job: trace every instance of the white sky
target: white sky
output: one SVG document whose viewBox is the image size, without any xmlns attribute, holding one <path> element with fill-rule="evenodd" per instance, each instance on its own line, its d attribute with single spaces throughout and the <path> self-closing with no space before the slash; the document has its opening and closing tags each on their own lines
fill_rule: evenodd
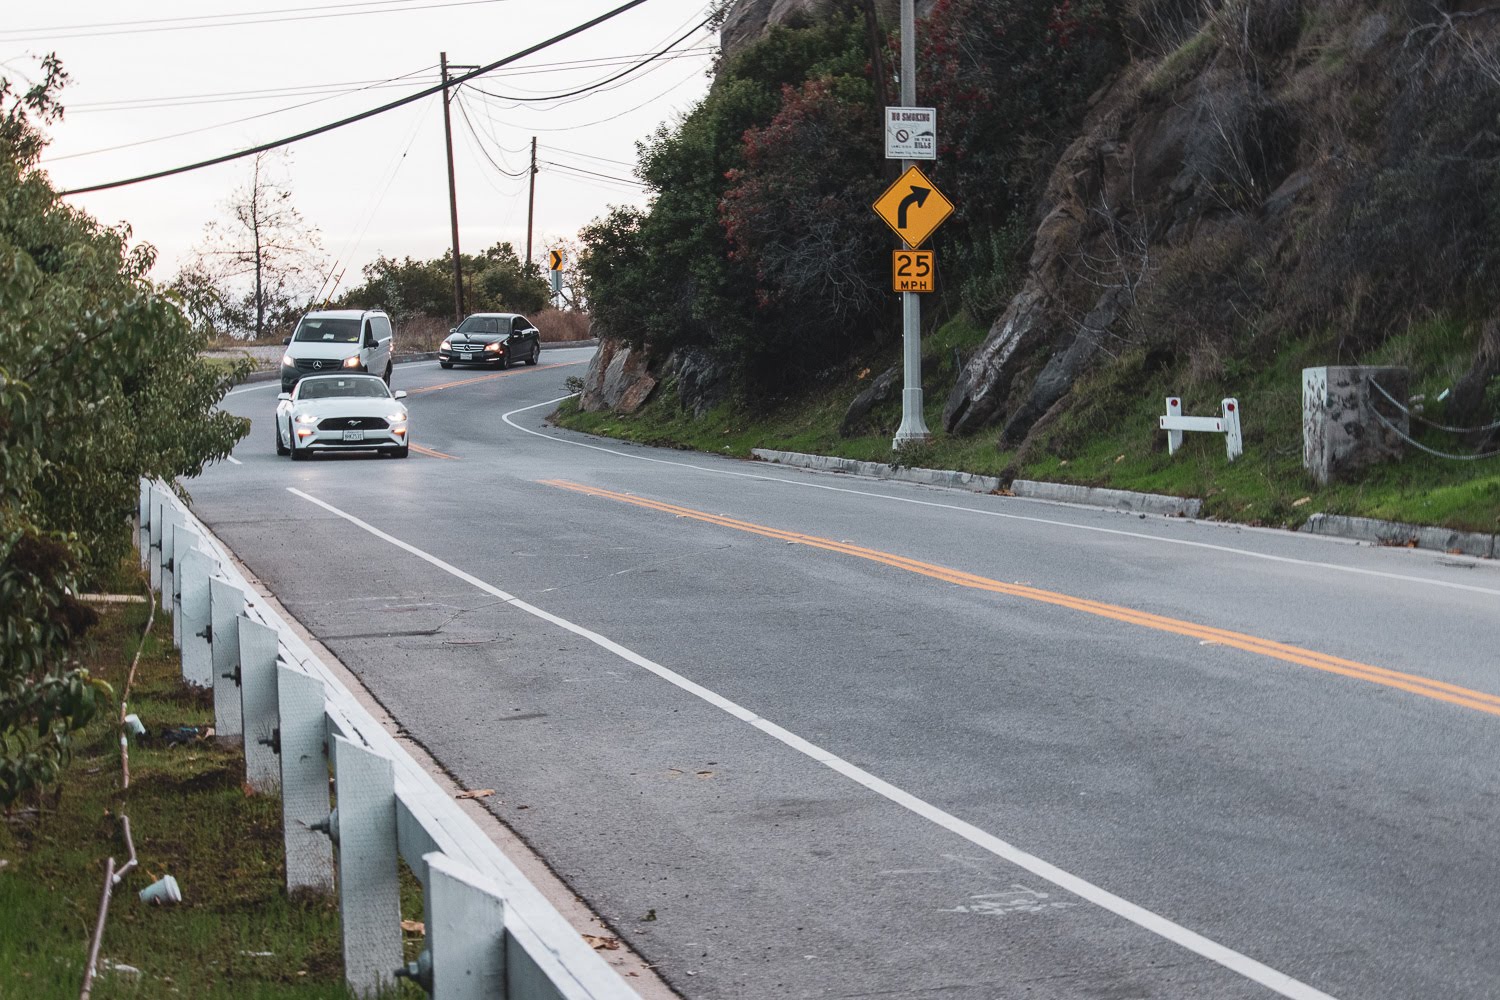
<svg viewBox="0 0 1500 1000">
<path fill-rule="evenodd" d="M 214 156 L 282 137 L 385 103 L 439 81 L 438 53 L 459 64 L 487 64 L 616 7 L 622 0 L 369 0 L 158 0 L 152 4 L 64 0 L 56 5 L 9 5 L 0 33 L 0 73 L 22 88 L 44 53 L 56 50 L 72 79 L 63 93 L 66 117 L 52 128 L 42 164 L 59 189 L 121 179 Z M 525 252 L 528 142 L 539 139 L 533 256 L 541 258 L 550 240 L 569 237 L 612 204 L 643 204 L 640 186 L 576 172 L 634 179 L 635 143 L 692 106 L 705 92 L 717 37 L 703 28 L 677 47 L 695 54 L 658 60 L 602 90 L 569 100 L 522 104 L 464 90 L 452 106 L 461 247 L 474 253 L 504 238 Z M 359 283 L 359 267 L 379 255 L 424 259 L 440 255 L 451 242 L 440 97 L 436 96 L 292 146 L 288 177 L 296 206 L 322 233 L 325 250 L 348 268 L 341 287 Z M 612 76 L 684 34 L 708 14 L 709 0 L 651 0 L 615 19 L 473 82 L 501 97 L 559 94 Z M 228 194 L 248 179 L 249 158 L 185 174 L 68 199 L 108 225 L 123 221 L 161 252 L 154 276 L 165 281 L 177 271 Z M 163 31 L 170 24 L 215 25 Z"/>
</svg>

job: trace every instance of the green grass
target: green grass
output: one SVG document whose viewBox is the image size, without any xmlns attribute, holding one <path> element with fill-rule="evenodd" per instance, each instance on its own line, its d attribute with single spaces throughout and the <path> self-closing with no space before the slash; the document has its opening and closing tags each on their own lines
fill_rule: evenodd
<svg viewBox="0 0 1500 1000">
<path fill-rule="evenodd" d="M 242 786 L 242 753 L 209 740 L 171 748 L 147 739 L 130 750 L 131 783 L 124 809 L 130 817 L 141 866 L 116 887 L 100 957 L 142 970 L 138 978 L 102 970 L 92 993 L 96 998 L 181 996 L 216 998 L 345 997 L 337 910 L 327 899 L 289 899 L 284 890 L 279 798 L 250 794 Z M 86 729 L 59 791 L 42 799 L 40 810 L 19 809 L 0 817 L 0 856 L 10 863 L 0 871 L 0 998 L 75 998 L 79 993 L 108 855 L 122 865 L 128 856 L 114 815 L 121 807 L 119 753 L 112 709 Z M 211 726 L 213 711 L 206 695 L 183 684 L 170 640 L 170 621 L 159 614 L 146 646 L 130 707 L 153 734 L 171 726 Z M 148 612 L 144 605 L 106 606 L 84 649 L 83 662 L 119 689 Z M 149 907 L 136 898 L 139 890 L 167 872 L 180 882 L 185 902 L 176 907 Z"/>
<path fill-rule="evenodd" d="M 981 342 L 986 331 L 961 318 L 943 325 L 923 341 L 925 410 L 933 441 L 892 454 L 891 437 L 900 420 L 900 394 L 871 414 L 872 433 L 841 439 L 837 430 L 849 403 L 877 375 L 900 358 L 897 345 L 818 386 L 806 399 L 761 407 L 725 403 L 698 421 L 682 411 L 669 387 L 662 387 L 636 416 L 578 412 L 575 402 L 564 405 L 556 421 L 573 429 L 660 446 L 687 448 L 747 458 L 756 447 L 994 475 L 1204 498 L 1206 516 L 1253 524 L 1298 526 L 1315 512 L 1341 513 L 1488 532 L 1500 531 L 1500 459 L 1457 463 L 1419 454 L 1368 470 L 1360 482 L 1317 488 L 1302 470 L 1301 368 L 1327 363 L 1328 346 L 1313 340 L 1284 343 L 1253 359 L 1228 360 L 1220 377 L 1193 387 L 1176 367 L 1154 371 L 1145 352 L 1127 355 L 1085 377 L 1073 390 L 1073 404 L 1025 455 L 997 448 L 997 429 L 964 438 L 942 432 L 941 411 L 956 374 L 953 350 L 966 354 Z M 1473 349 L 1472 334 L 1462 325 L 1436 319 L 1391 342 L 1367 363 L 1405 363 L 1413 368 L 1413 390 L 1434 396 L 1462 372 Z M 1217 413 L 1220 399 L 1233 392 L 1244 413 L 1245 454 L 1233 464 L 1227 461 L 1221 436 L 1191 433 L 1177 454 L 1169 457 L 1157 420 L 1167 395 L 1182 395 L 1186 414 Z M 1424 440 L 1436 448 L 1454 447 L 1439 434 Z"/>
</svg>

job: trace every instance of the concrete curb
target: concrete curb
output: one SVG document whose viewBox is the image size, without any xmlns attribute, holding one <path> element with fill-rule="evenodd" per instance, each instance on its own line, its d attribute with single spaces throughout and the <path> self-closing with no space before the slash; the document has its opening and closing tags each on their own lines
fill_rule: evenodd
<svg viewBox="0 0 1500 1000">
<path fill-rule="evenodd" d="M 1489 558 L 1500 558 L 1500 534 L 1456 531 L 1444 528 L 1316 512 L 1299 530 L 1311 534 L 1348 539 L 1389 546 L 1412 547 Z M 899 467 L 881 463 L 766 449 L 751 449 L 754 459 L 818 471 L 847 474 L 985 493 L 999 492 L 1000 482 L 997 478 L 955 471 Z M 1202 499 L 1017 479 L 1010 484 L 1011 496 L 1173 517 L 1199 518 L 1202 510 Z"/>
<path fill-rule="evenodd" d="M 1123 490 L 1024 480 L 1014 480 L 1009 488 L 1014 496 L 1051 501 L 1071 503 L 1166 516 L 1196 518 L 1200 516 L 1203 500 L 1196 498 L 1188 498 Z"/>
<path fill-rule="evenodd" d="M 1390 546 L 1411 547 L 1449 552 L 1460 552 L 1467 555 L 1492 558 L 1500 553 L 1500 538 L 1493 534 L 1454 531 L 1450 529 L 1351 516 L 1314 513 L 1300 529 L 1311 534 L 1349 538 Z"/>
<path fill-rule="evenodd" d="M 997 478 L 954 471 L 890 466 L 882 463 L 866 462 L 843 458 L 752 448 L 752 456 L 763 461 L 820 471 L 841 473 L 954 488 L 983 493 L 995 492 L 1000 484 Z"/>
<path fill-rule="evenodd" d="M 765 449 L 752 449 L 752 455 L 760 460 L 802 468 L 987 493 L 999 491 L 1002 484 L 998 478 L 957 471 L 893 466 L 888 464 Z M 1197 517 L 1201 510 L 1202 500 L 1110 489 L 1021 480 L 1011 482 L 1010 493 L 1018 497 L 1079 504 L 1167 516 Z"/>
</svg>

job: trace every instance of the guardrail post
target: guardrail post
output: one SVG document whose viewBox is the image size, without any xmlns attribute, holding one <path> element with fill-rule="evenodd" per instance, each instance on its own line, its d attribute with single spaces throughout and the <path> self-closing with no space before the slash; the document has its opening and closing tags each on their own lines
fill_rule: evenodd
<svg viewBox="0 0 1500 1000">
<path fill-rule="evenodd" d="M 341 737 L 334 737 L 334 751 L 339 841 L 337 855 L 338 879 L 346 983 L 357 996 L 372 997 L 392 984 L 395 970 L 402 962 L 394 781 L 392 761 Z"/>
<path fill-rule="evenodd" d="M 137 538 L 136 539 L 140 560 L 140 565 L 143 570 L 149 567 L 151 504 L 151 483 L 142 477 L 139 481 Z"/>
<path fill-rule="evenodd" d="M 332 839 L 313 827 L 328 821 L 330 810 L 325 693 L 324 682 L 288 665 L 277 665 L 278 698 L 281 739 L 281 783 L 287 891 L 303 889 L 330 896 L 334 889 Z"/>
<path fill-rule="evenodd" d="M 429 920 L 427 932 L 433 975 L 432 1000 L 482 1000 L 507 996 L 506 986 L 503 891 L 490 880 L 436 852 L 424 855 L 430 876 L 426 885 Z"/>
<path fill-rule="evenodd" d="M 1183 446 L 1183 430 L 1173 429 L 1168 429 L 1168 443 L 1169 455 L 1174 455 L 1176 450 Z M 1182 417 L 1182 409 L 1180 397 L 1171 396 L 1166 398 L 1166 411 L 1169 418 Z"/>
<path fill-rule="evenodd" d="M 210 602 L 211 666 L 215 713 L 215 731 L 220 740 L 243 735 L 240 695 L 239 627 L 236 620 L 244 615 L 246 603 L 244 592 L 232 583 L 215 577 L 209 581 Z"/>
<path fill-rule="evenodd" d="M 196 546 L 201 540 L 197 532 L 178 532 L 177 578 L 181 600 L 180 648 L 183 677 L 187 683 L 200 687 L 209 687 L 213 685 L 210 581 L 215 567 L 213 558 Z M 183 546 L 184 536 L 194 541 Z"/>
<path fill-rule="evenodd" d="M 169 499 L 164 499 L 160 509 L 162 517 L 161 562 L 161 609 L 171 615 L 174 611 L 175 583 L 175 559 L 176 529 L 183 523 L 180 512 Z M 174 619 L 173 632 L 173 641 L 176 645 L 176 624 Z"/>
<path fill-rule="evenodd" d="M 241 677 L 241 699 L 247 783 L 257 792 L 267 792 L 275 788 L 280 779 L 280 767 L 277 752 L 279 745 L 279 720 L 276 673 L 278 632 L 245 617 L 238 620 Z"/>
<path fill-rule="evenodd" d="M 1228 460 L 1232 462 L 1243 453 L 1243 443 L 1240 418 L 1240 408 L 1236 398 L 1226 398 L 1221 401 L 1221 410 L 1226 438 L 1226 445 Z"/>
<path fill-rule="evenodd" d="M 164 514 L 161 493 L 157 488 L 151 487 L 151 510 L 149 543 L 151 549 L 149 566 L 150 584 L 153 595 L 162 594 L 162 568 L 164 537 Z M 165 607 L 156 596 L 159 607 Z"/>
</svg>

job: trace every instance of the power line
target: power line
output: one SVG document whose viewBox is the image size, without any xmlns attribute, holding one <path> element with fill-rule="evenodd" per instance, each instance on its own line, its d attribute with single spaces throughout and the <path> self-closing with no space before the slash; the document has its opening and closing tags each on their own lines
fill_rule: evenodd
<svg viewBox="0 0 1500 1000">
<path fill-rule="evenodd" d="M 595 120 L 570 125 L 553 127 L 536 125 L 527 126 L 528 130 L 534 132 L 567 132 L 590 127 L 618 119 L 660 99 L 701 74 L 696 70 L 671 85 L 664 90 L 631 107 Z M 486 114 L 496 123 L 511 128 L 519 129 L 520 127 L 494 118 Z"/>
<path fill-rule="evenodd" d="M 514 97 L 492 93 L 476 86 L 469 88 L 494 99 L 525 103 L 559 100 L 566 98 L 578 96 L 600 88 L 621 78 L 663 57 L 679 44 L 704 27 L 712 20 L 712 15 L 703 20 L 663 48 L 618 73 L 596 82 L 567 92 L 544 96 Z"/>
<path fill-rule="evenodd" d="M 363 87 L 332 95 L 228 121 L 150 138 L 79 152 L 49 157 L 42 162 L 44 166 L 60 161 L 145 145 L 213 130 L 307 107 L 343 96 L 348 96 L 373 88 Z M 381 83 L 394 83 L 428 71 L 433 67 L 428 66 Z"/>
<path fill-rule="evenodd" d="M 618 177 L 551 161 L 544 160 L 540 162 L 553 168 L 640 188 L 648 188 L 652 186 L 637 180 Z"/>
<path fill-rule="evenodd" d="M 233 21 L 227 20 L 210 23 L 168 25 L 56 34 L 13 34 L 3 39 L 8 42 L 25 41 L 49 41 L 184 30 L 296 22 L 408 11 L 420 11 L 508 2 L 508 0 L 449 0 L 449 2 L 433 4 L 414 4 L 399 7 L 393 6 L 380 9 L 313 14 L 303 16 L 262 18 Z M 15 31 L 34 31 L 37 29 L 11 29 Z M 56 29 L 67 33 L 66 28 Z M 225 15 L 230 16 L 251 16 L 247 15 Z M 306 8 L 313 11 L 319 8 Z"/>
<path fill-rule="evenodd" d="M 352 7 L 372 7 L 409 2 L 409 0 L 357 0 L 355 2 L 255 11 L 228 12 L 219 14 L 197 15 L 187 15 L 171 17 L 39 27 L 0 29 L 0 34 L 35 32 L 37 33 L 157 24 L 172 22 L 203 21 L 266 14 L 298 13 Z"/>
<path fill-rule="evenodd" d="M 582 152 L 561 147 L 552 144 L 549 148 L 553 153 L 560 153 L 585 159 L 599 161 L 632 169 L 636 166 L 635 162 L 615 159 Z"/>
<path fill-rule="evenodd" d="M 480 152 L 500 174 L 510 177 L 522 177 L 527 175 L 527 170 L 512 171 L 505 168 L 491 156 L 481 140 L 478 132 L 469 116 L 466 105 L 461 98 L 456 102 L 474 140 Z"/>
<path fill-rule="evenodd" d="M 393 82 L 436 68 L 434 64 L 400 77 L 383 80 L 330 81 L 281 87 L 187 94 L 163 95 L 77 103 L 69 102 L 66 108 L 68 114 L 111 112 L 274 99 L 280 97 L 307 96 L 331 93 L 348 93 L 391 86 Z M 623 65 L 650 53 L 635 53 L 630 55 L 541 63 L 494 72 L 493 77 L 530 76 Z M 671 53 L 666 59 L 688 58 L 717 51 L 717 46 L 703 46 Z"/>
<path fill-rule="evenodd" d="M 70 195 L 115 188 L 183 173 L 239 159 L 325 133 L 390 111 L 444 90 L 451 85 L 465 83 L 501 66 L 507 65 L 590 29 L 646 2 L 646 0 L 628 0 L 624 4 L 548 39 L 460 76 L 429 87 L 400 99 L 361 113 L 278 140 L 194 163 L 121 180 L 61 191 L 59 195 Z"/>
</svg>

